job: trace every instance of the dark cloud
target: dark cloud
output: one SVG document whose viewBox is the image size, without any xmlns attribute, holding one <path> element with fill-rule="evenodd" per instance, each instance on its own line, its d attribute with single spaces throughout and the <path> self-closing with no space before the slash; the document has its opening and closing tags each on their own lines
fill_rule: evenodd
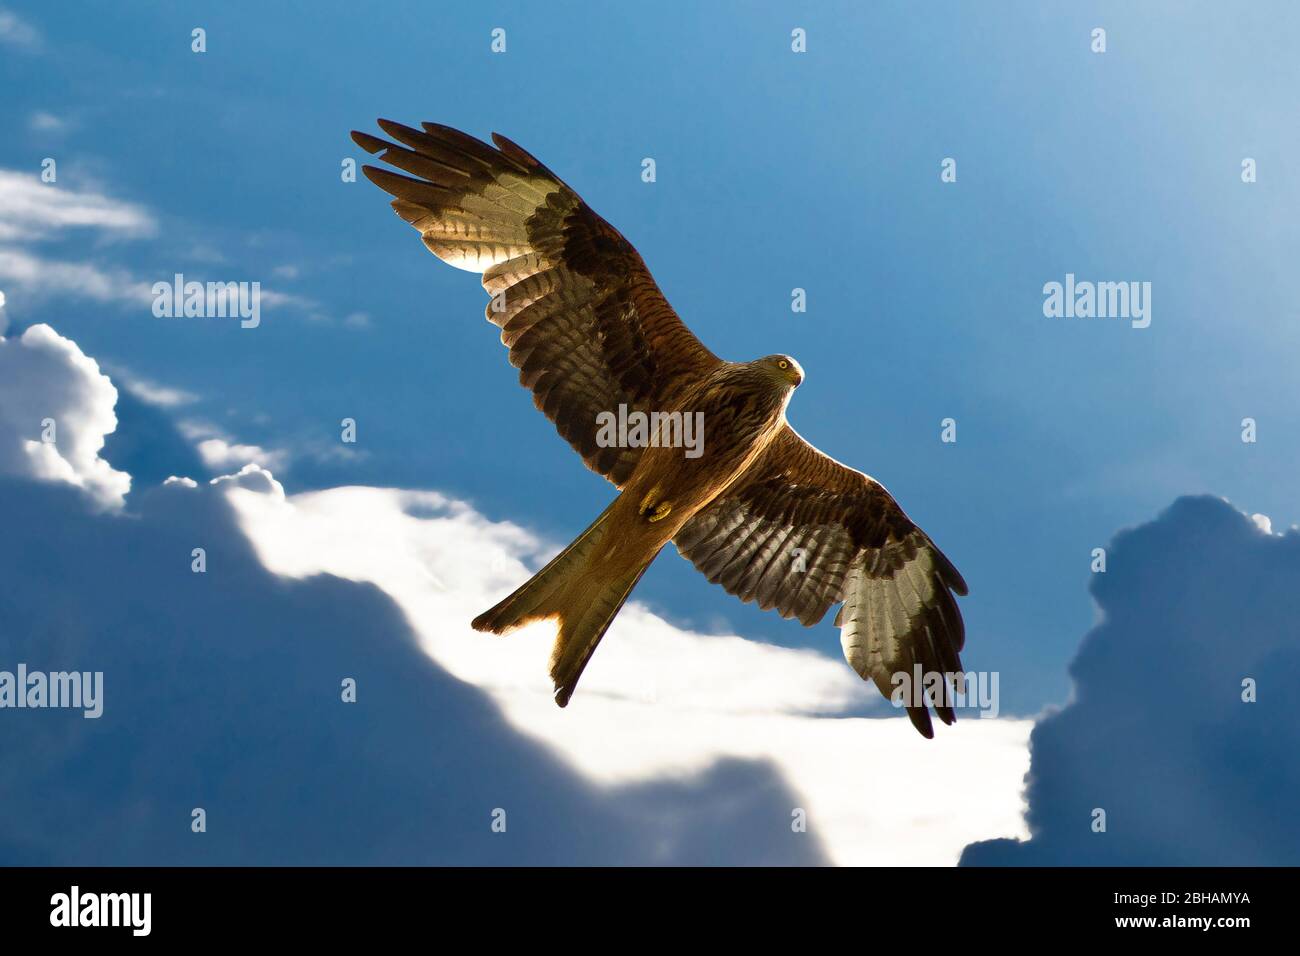
<svg viewBox="0 0 1300 956">
<path fill-rule="evenodd" d="M 825 861 L 815 836 L 790 832 L 790 811 L 799 802 L 768 766 L 729 760 L 694 778 L 614 789 L 592 787 L 537 744 L 514 732 L 483 693 L 449 676 L 421 652 L 397 607 L 374 587 L 327 576 L 292 582 L 268 574 L 256 559 L 221 496 L 208 487 L 136 490 L 128 516 L 90 515 L 76 489 L 6 479 L 0 486 L 0 667 L 104 671 L 104 714 L 98 721 L 60 710 L 0 710 L 0 864 L 535 864 L 556 863 L 817 864 Z M 358 703 L 340 702 L 342 678 L 357 679 Z M 207 833 L 191 833 L 191 809 L 207 810 Z M 190 571 L 194 547 L 206 548 L 207 573 Z M 491 813 L 505 808 L 507 832 L 491 832 Z"/>
<path fill-rule="evenodd" d="M 106 436 L 101 456 L 115 468 L 131 474 L 134 488 L 148 488 L 159 484 L 172 474 L 200 478 L 211 473 L 191 444 L 175 431 L 170 414 L 165 410 L 141 400 L 125 388 L 119 386 L 115 411 L 118 421 L 117 428 Z"/>
<path fill-rule="evenodd" d="M 1266 535 L 1251 520 L 1218 498 L 1185 496 L 1149 524 L 1118 534 L 1108 552 L 1107 573 L 1094 576 L 1091 591 L 1105 617 L 1085 638 L 1070 671 L 1075 683 L 1074 700 L 1034 728 L 1028 786 L 1030 841 L 999 840 L 973 844 L 963 852 L 962 865 L 1300 865 L 1300 819 L 1295 812 L 1295 794 L 1300 791 L 1300 722 L 1294 702 L 1300 682 L 1300 532 Z M 1258 703 L 1242 702 L 1242 680 L 1257 681 Z M 1091 832 L 1093 808 L 1106 810 L 1106 833 Z"/>
</svg>

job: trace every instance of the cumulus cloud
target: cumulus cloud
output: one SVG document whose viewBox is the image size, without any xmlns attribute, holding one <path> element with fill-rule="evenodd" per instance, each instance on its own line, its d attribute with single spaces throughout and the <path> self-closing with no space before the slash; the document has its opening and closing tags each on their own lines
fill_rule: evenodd
<svg viewBox="0 0 1300 956">
<path fill-rule="evenodd" d="M 552 748 L 589 779 L 607 786 L 647 784 L 737 759 L 765 761 L 787 779 L 832 860 L 844 864 L 952 864 L 971 833 L 1022 835 L 1020 781 L 1026 769 L 1027 721 L 968 719 L 927 743 L 838 660 L 727 635 L 706 635 L 676 627 L 634 601 L 620 614 L 586 672 L 577 695 L 564 711 L 554 706 L 546 665 L 553 630 L 544 622 L 501 639 L 471 631 L 467 621 L 517 585 L 554 549 L 519 526 L 491 521 L 466 504 L 433 492 L 354 487 L 285 496 L 279 485 L 264 490 L 236 481 L 224 490 L 263 564 L 280 575 L 303 580 L 322 574 L 375 585 L 397 602 L 429 656 L 453 675 L 489 693 L 516 731 Z M 934 780 L 963 780 L 960 801 Z M 871 708 L 883 719 L 838 716 Z"/>
<path fill-rule="evenodd" d="M 94 360 L 84 355 L 74 342 L 57 334 L 48 324 L 29 327 L 19 338 L 0 338 L 0 473 L 74 485 L 84 491 L 99 508 L 119 508 L 130 488 L 130 475 L 116 470 L 100 456 L 107 435 L 118 426 L 114 410 L 118 392 L 107 376 L 103 375 Z"/>
<path fill-rule="evenodd" d="M 1017 792 L 1026 767 L 1027 722 L 970 719 L 929 743 L 874 699 L 841 662 L 812 653 L 678 628 L 635 603 L 624 610 L 567 711 L 554 707 L 546 674 L 546 625 L 501 640 L 470 631 L 467 620 L 525 577 L 550 548 L 533 534 L 436 492 L 357 487 L 289 495 L 266 467 L 250 462 L 205 484 L 177 475 L 134 494 L 130 521 L 73 508 L 56 486 L 8 481 L 0 496 L 0 575 L 13 582 L 9 652 L 57 667 L 106 669 L 106 715 L 94 727 L 0 724 L 0 744 L 8 755 L 0 857 L 31 862 L 328 862 L 952 863 L 961 846 L 977 837 L 1024 835 Z M 4 348 L 55 354 L 84 375 L 3 375 L 24 401 L 58 387 L 95 396 L 95 428 L 108 429 L 115 389 L 73 344 L 38 326 Z M 198 804 L 223 824 L 221 839 L 190 841 L 187 814 Z M 489 814 L 507 804 L 521 825 L 516 841 L 490 842 Z M 339 699 L 339 681 L 355 675 L 369 707 L 349 712 Z M 61 611 L 57 638 L 40 624 L 57 586 Z M 118 484 L 109 488 L 120 502 L 130 479 L 99 461 Z M 206 572 L 191 571 L 193 548 L 205 548 Z M 935 780 L 962 779 L 961 800 Z M 840 716 L 872 706 L 883 719 Z M 129 775 L 101 769 L 124 763 L 137 769 Z M 40 477 L 25 459 L 22 477 Z"/>
<path fill-rule="evenodd" d="M 274 500 L 283 500 L 285 496 L 283 487 L 274 477 L 270 471 L 250 462 L 234 474 L 219 476 L 210 480 L 209 484 L 213 485 L 234 487 L 264 495 Z"/>
<path fill-rule="evenodd" d="M 17 339 L 0 341 L 0 472 L 23 479 L 0 492 L 0 575 L 15 583 L 10 652 L 82 669 L 80 658 L 107 661 L 118 702 L 105 718 L 110 731 L 26 735 L 5 723 L 7 767 L 39 767 L 40 786 L 3 782 L 18 812 L 0 827 L 0 856 L 42 861 L 81 860 L 91 844 L 99 862 L 317 861 L 348 848 L 347 862 L 731 862 L 952 863 L 962 845 L 979 837 L 1024 835 L 1017 790 L 1026 765 L 1027 721 L 966 719 L 935 742 L 922 741 L 841 663 L 819 654 L 678 628 L 634 602 L 620 616 L 567 711 L 554 707 L 545 664 L 551 636 L 545 623 L 504 640 L 477 634 L 466 623 L 543 561 L 552 545 L 438 492 L 356 487 L 289 495 L 266 465 L 277 456 L 191 421 L 184 427 L 208 467 L 232 466 L 205 485 L 177 473 L 132 496 L 131 520 L 70 508 L 57 483 L 77 485 L 101 508 L 120 506 L 132 480 L 98 454 L 116 423 L 117 390 L 93 361 L 47 326 L 34 326 Z M 368 694 L 400 714 L 366 712 L 384 744 L 354 738 L 367 754 L 395 747 L 396 765 L 430 782 L 416 786 L 354 753 L 320 754 L 339 729 L 337 681 L 357 671 L 369 674 Z M 237 705 L 203 709 L 196 738 L 256 740 L 291 711 L 322 723 L 291 726 L 284 745 L 231 758 L 228 746 L 176 766 L 177 734 L 194 729 L 193 707 L 175 714 L 176 702 L 220 697 L 242 680 Z M 196 785 L 242 828 L 243 838 L 201 850 L 159 835 L 171 813 L 188 814 Z M 468 817 L 505 800 L 545 819 L 547 831 L 508 850 L 481 841 Z M 236 809 L 222 790 L 248 780 L 318 792 L 312 833 L 278 813 L 270 796 Z M 402 821 L 377 834 L 355 823 L 356 807 L 375 813 L 371 786 L 403 793 L 404 806 L 466 816 L 426 830 Z M 86 775 L 86 762 L 103 759 L 104 742 L 144 773 L 141 780 Z M 42 646 L 39 617 L 65 579 L 80 584 L 63 598 L 58 640 Z M 173 429 L 155 408 L 137 403 L 141 427 Z M 41 419 L 56 419 L 59 440 L 50 447 L 38 441 Z M 139 675 L 165 672 L 185 686 L 179 695 Z M 333 843 L 334 816 L 349 820 L 358 838 Z M 85 822 L 79 839 L 48 838 L 71 819 Z M 358 760 L 356 787 L 326 785 Z M 96 781 L 94 811 L 76 801 L 87 779 Z M 189 558 L 194 547 L 206 549 L 207 572 L 194 575 Z M 966 780 L 961 802 L 935 779 Z M 453 767 L 445 762 L 448 734 L 465 757 Z M 842 716 L 874 708 L 881 719 Z M 140 459 L 139 435 L 123 447 Z M 806 814 L 807 833 L 791 827 Z"/>
<path fill-rule="evenodd" d="M 1067 707 L 1041 721 L 1034 730 L 1028 788 L 1030 840 L 979 842 L 965 850 L 961 862 L 970 865 L 1300 865 L 1300 821 L 1294 813 L 1294 795 L 1300 788 L 1300 720 L 1294 705 L 1295 688 L 1300 685 L 1300 531 L 1273 534 L 1266 516 L 1244 514 L 1219 498 L 1184 496 L 1154 521 L 1118 535 L 1108 549 L 1107 572 L 1094 577 L 1091 590 L 1104 618 L 1085 638 L 1071 667 L 1075 694 Z M 1093 829 L 1103 811 L 1105 832 Z"/>
<path fill-rule="evenodd" d="M 815 864 L 827 862 L 817 833 L 793 833 L 789 814 L 797 799 L 779 775 L 762 762 L 725 761 L 694 774 L 623 787 L 602 787 L 508 725 L 485 694 L 448 675 L 418 648 L 401 611 L 378 589 L 325 575 L 289 582 L 264 569 L 234 522 L 223 489 L 268 487 L 269 476 L 252 472 L 215 486 L 180 481 L 137 491 L 131 518 L 89 514 L 64 487 L 0 479 L 0 577 L 6 581 L 4 658 L 50 669 L 103 672 L 102 716 L 86 721 L 79 711 L 11 710 L 0 723 L 1 864 L 57 865 L 494 864 Z M 196 806 L 207 814 L 207 832 L 195 835 L 189 826 Z M 192 571 L 195 547 L 204 548 L 206 571 Z M 344 702 L 344 681 L 354 681 L 356 702 Z"/>
</svg>

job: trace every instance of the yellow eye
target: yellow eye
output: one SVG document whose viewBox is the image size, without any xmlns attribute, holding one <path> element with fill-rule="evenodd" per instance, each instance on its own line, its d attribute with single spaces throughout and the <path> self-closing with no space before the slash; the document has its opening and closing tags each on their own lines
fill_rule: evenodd
<svg viewBox="0 0 1300 956">
<path fill-rule="evenodd" d="M 789 368 L 789 363 L 783 359 L 778 362 L 778 367 L 784 370 Z"/>
</svg>

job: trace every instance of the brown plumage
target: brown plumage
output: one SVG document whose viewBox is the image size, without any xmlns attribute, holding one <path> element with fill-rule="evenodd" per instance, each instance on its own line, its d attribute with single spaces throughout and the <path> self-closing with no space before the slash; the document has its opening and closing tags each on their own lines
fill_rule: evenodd
<svg viewBox="0 0 1300 956">
<path fill-rule="evenodd" d="M 746 363 L 724 362 L 702 345 L 670 307 L 634 247 L 537 159 L 496 133 L 496 148 L 449 127 L 426 123 L 420 131 L 381 119 L 378 124 L 397 144 L 354 131 L 355 143 L 409 176 L 366 165 L 367 177 L 394 196 L 394 211 L 419 230 L 428 249 L 451 265 L 479 273 L 491 298 L 487 311 L 534 401 L 591 468 L 609 479 L 621 492 L 588 529 L 527 583 L 472 623 L 478 629 L 501 634 L 538 619 L 557 619 L 559 629 L 550 664 L 558 704 L 565 706 L 598 642 L 652 560 L 669 540 L 710 579 L 742 599 L 814 626 L 835 603 L 844 602 L 837 619 L 848 663 L 890 697 L 896 673 L 959 673 L 964 630 L 953 595 L 967 592 L 957 570 L 874 479 L 838 463 L 806 443 L 785 421 L 786 404 L 804 375 L 797 362 L 781 354 Z M 599 421 L 622 406 L 629 412 L 703 415 L 703 454 L 689 458 L 680 447 L 603 446 Z M 907 706 L 912 722 L 927 738 L 933 734 L 926 706 Z M 948 724 L 955 718 L 948 702 L 931 700 L 935 713 Z"/>
</svg>

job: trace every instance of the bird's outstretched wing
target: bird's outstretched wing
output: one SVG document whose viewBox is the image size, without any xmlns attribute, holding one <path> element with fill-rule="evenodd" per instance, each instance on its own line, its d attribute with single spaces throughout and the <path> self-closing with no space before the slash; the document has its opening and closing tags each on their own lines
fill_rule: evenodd
<svg viewBox="0 0 1300 956">
<path fill-rule="evenodd" d="M 452 128 L 425 122 L 421 131 L 382 119 L 378 124 L 398 145 L 357 131 L 351 137 L 362 148 L 411 176 L 369 166 L 363 168 L 370 180 L 397 198 L 391 203 L 398 215 L 419 230 L 426 246 L 449 265 L 479 273 L 490 296 L 486 317 L 497 325 L 522 384 L 533 392 L 534 401 L 592 469 L 621 487 L 629 477 L 642 449 L 599 446 L 597 416 L 626 405 L 629 411 L 670 407 L 671 398 L 721 362 L 699 342 L 668 304 L 635 248 L 542 163 L 507 139 L 494 133 L 496 148 Z"/>
<path fill-rule="evenodd" d="M 966 585 L 956 568 L 906 515 L 881 484 L 823 454 L 787 426 L 738 482 L 687 523 L 674 540 L 681 553 L 711 580 L 746 602 L 752 601 L 810 626 L 821 620 L 832 605 L 844 601 L 836 621 L 848 663 L 865 679 L 871 679 L 887 698 L 893 693 L 892 675 L 901 672 L 912 678 L 917 663 L 924 673 L 961 673 L 959 654 L 964 642 L 964 627 L 953 594 L 966 595 Z M 933 736 L 927 707 L 907 706 L 910 719 L 923 736 Z M 946 724 L 955 719 L 951 706 L 939 701 L 934 710 Z"/>
</svg>

